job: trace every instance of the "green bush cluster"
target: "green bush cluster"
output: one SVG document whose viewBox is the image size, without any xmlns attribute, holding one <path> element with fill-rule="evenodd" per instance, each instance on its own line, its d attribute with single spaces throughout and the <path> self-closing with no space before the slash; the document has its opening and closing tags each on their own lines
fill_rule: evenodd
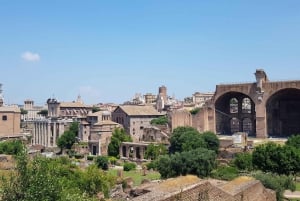
<svg viewBox="0 0 300 201">
<path fill-rule="evenodd" d="M 230 181 L 228 180 L 233 180 L 235 178 L 239 176 L 239 172 L 237 168 L 233 166 L 228 166 L 222 165 L 218 167 L 211 172 L 211 176 L 216 179 L 225 180 Z"/>
<path fill-rule="evenodd" d="M 252 175 L 257 179 L 260 180 L 265 187 L 273 190 L 276 191 L 276 197 L 278 201 L 284 200 L 283 199 L 283 193 L 285 189 L 289 189 L 293 191 L 296 189 L 295 182 L 294 184 L 293 177 L 284 175 L 280 175 L 272 173 L 269 173 L 257 172 Z"/>
<path fill-rule="evenodd" d="M 25 151 L 16 157 L 17 164 L 16 173 L 1 179 L 1 200 L 10 201 L 37 201 L 41 200 L 70 201 L 95 201 L 99 192 L 103 192 L 106 197 L 108 197 L 108 193 L 115 183 L 115 177 L 112 176 L 101 170 L 94 165 L 89 166 L 86 170 L 82 170 L 75 166 L 73 166 L 69 158 L 65 157 L 53 159 L 42 157 L 35 157 L 32 161 L 27 157 L 27 153 Z"/>
<path fill-rule="evenodd" d="M 97 157 L 96 158 L 95 162 L 97 166 L 97 167 L 102 169 L 103 170 L 108 170 L 109 166 L 109 160 L 107 156 L 99 156 Z"/>
<path fill-rule="evenodd" d="M 136 164 L 134 163 L 129 162 L 125 162 L 123 166 L 123 170 L 126 171 L 130 171 L 135 169 L 136 168 Z"/>
<path fill-rule="evenodd" d="M 21 140 L 13 140 L 9 141 L 6 141 L 0 142 L 0 154 L 16 155 L 22 151 L 24 146 Z"/>
</svg>

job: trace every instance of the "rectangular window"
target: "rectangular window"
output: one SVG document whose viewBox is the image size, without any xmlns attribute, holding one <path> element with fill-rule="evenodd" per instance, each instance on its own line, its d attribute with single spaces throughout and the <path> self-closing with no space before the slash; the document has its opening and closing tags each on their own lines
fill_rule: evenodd
<svg viewBox="0 0 300 201">
<path fill-rule="evenodd" d="M 2 118 L 3 121 L 6 121 L 7 120 L 7 116 L 5 115 L 3 115 Z"/>
</svg>

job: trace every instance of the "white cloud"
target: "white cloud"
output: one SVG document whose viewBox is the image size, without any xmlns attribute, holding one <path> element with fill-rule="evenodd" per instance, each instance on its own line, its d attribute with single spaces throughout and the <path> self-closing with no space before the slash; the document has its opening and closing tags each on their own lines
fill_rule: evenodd
<svg viewBox="0 0 300 201">
<path fill-rule="evenodd" d="M 27 51 L 21 54 L 21 58 L 26 61 L 32 62 L 39 61 L 40 59 L 40 55 L 37 53 L 33 53 L 29 51 Z"/>
</svg>

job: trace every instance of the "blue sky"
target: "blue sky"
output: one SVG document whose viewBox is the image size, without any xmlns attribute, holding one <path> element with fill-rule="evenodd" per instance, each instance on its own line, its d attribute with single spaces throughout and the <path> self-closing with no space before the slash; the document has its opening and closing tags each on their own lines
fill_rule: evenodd
<svg viewBox="0 0 300 201">
<path fill-rule="evenodd" d="M 73 1 L 62 0 L 52 1 L 28 0 L 24 1 L 2 0 L 0 6 L 0 61 L 1 79 L 6 103 L 22 104 L 26 98 L 33 99 L 37 105 L 45 104 L 46 99 L 53 96 L 62 101 L 73 101 L 79 93 L 86 103 L 112 102 L 121 103 L 129 99 L 137 92 L 143 94 L 149 92 L 156 94 L 160 85 L 167 86 L 169 94 L 181 99 L 197 91 L 203 92 L 214 91 L 217 83 L 256 81 L 253 74 L 257 68 L 264 68 L 271 80 L 300 79 L 300 1 L 233 1 L 207 1 L 147 0 Z"/>
</svg>

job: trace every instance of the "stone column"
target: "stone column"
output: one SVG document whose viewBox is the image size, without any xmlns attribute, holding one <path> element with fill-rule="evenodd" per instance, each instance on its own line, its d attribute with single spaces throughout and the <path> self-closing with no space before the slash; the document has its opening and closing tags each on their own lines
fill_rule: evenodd
<svg viewBox="0 0 300 201">
<path fill-rule="evenodd" d="M 58 146 L 56 144 L 56 124 L 54 121 L 53 126 L 53 147 L 54 147 Z"/>
<path fill-rule="evenodd" d="M 34 146 L 36 138 L 35 136 L 37 135 L 35 135 L 36 129 L 35 130 L 36 125 L 37 124 L 33 123 L 32 137 L 33 138 L 32 143 Z"/>
<path fill-rule="evenodd" d="M 129 158 L 130 148 L 127 144 L 126 147 L 126 157 Z"/>
<path fill-rule="evenodd" d="M 238 117 L 239 127 L 239 132 L 242 132 L 243 130 L 243 123 L 242 118 L 243 112 L 242 108 L 243 98 L 239 98 L 238 101 L 238 115 L 237 119 Z"/>
<path fill-rule="evenodd" d="M 141 147 L 140 148 L 140 159 L 143 160 L 144 158 L 144 151 L 145 147 L 143 146 Z"/>
<path fill-rule="evenodd" d="M 136 146 L 133 146 L 133 159 L 136 159 Z"/>
<path fill-rule="evenodd" d="M 48 136 L 47 141 L 48 139 L 48 147 L 49 147 L 53 146 L 51 144 L 51 126 L 49 122 L 47 124 L 47 131 L 48 135 L 46 136 Z"/>
<path fill-rule="evenodd" d="M 266 114 L 266 110 L 264 102 L 260 101 L 262 102 L 258 102 L 255 106 L 256 114 L 256 137 L 259 138 L 267 138 L 267 129 Z"/>
<path fill-rule="evenodd" d="M 38 130 L 37 135 L 37 144 L 40 144 L 40 121 L 37 125 L 37 132 Z"/>
<path fill-rule="evenodd" d="M 46 137 L 45 126 L 45 122 L 43 122 L 42 125 L 42 129 L 43 143 L 42 141 L 43 146 L 47 147 L 46 146 L 46 139 L 45 141 Z"/>
</svg>

